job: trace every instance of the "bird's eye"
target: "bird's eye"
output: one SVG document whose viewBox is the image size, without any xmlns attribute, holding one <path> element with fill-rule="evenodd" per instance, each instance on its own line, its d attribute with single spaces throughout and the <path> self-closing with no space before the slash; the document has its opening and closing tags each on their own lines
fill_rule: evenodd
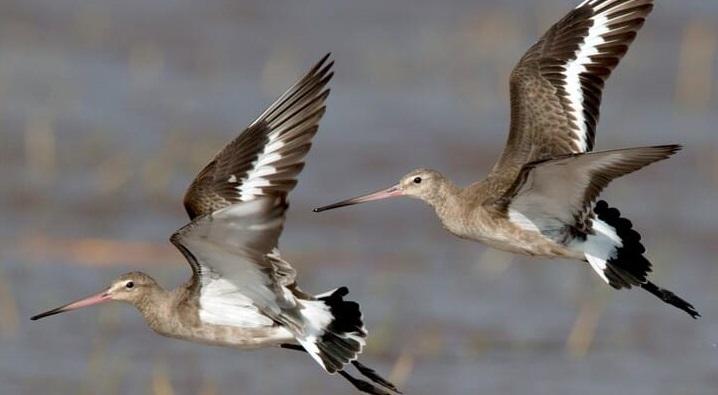
<svg viewBox="0 0 718 395">
<path fill-rule="evenodd" d="M 422 178 L 420 177 L 415 177 L 413 180 L 414 183 L 416 184 L 420 184 L 422 182 Z"/>
<path fill-rule="evenodd" d="M 130 281 L 126 283 L 126 288 L 130 289 L 134 287 L 134 283 L 131 281 Z"/>
</svg>

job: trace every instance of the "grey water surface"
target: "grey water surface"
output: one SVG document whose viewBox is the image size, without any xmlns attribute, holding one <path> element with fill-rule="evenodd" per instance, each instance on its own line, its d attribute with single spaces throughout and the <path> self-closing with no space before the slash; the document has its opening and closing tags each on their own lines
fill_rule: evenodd
<svg viewBox="0 0 718 395">
<path fill-rule="evenodd" d="M 318 293 L 345 284 L 362 306 L 371 337 L 363 361 L 397 382 L 406 394 L 566 394 L 697 395 L 718 393 L 718 128 L 718 1 L 660 1 L 629 53 L 607 85 L 596 149 L 672 143 L 686 145 L 680 155 L 614 182 L 603 196 L 635 222 L 654 265 L 654 281 L 693 302 L 704 317 L 697 321 L 640 290 L 613 292 L 587 267 L 574 262 L 516 257 L 447 235 L 429 209 L 416 201 L 386 201 L 314 215 L 313 207 L 389 185 L 414 167 L 435 167 L 463 185 L 483 177 L 500 153 L 508 126 L 508 75 L 513 65 L 539 34 L 576 4 L 576 0 L 410 1 L 104 0 L 0 0 L 0 371 L 0 394 L 350 394 L 355 392 L 342 379 L 325 374 L 305 355 L 280 350 L 238 351 L 182 342 L 154 335 L 130 307 L 109 305 L 31 322 L 29 316 L 99 290 L 117 275 L 130 270 L 145 270 L 169 288 L 187 279 L 190 269 L 166 239 L 187 221 L 180 202 L 185 187 L 209 158 L 328 50 L 337 61 L 328 110 L 291 201 L 292 206 L 282 240 L 283 255 L 299 269 L 302 288 Z"/>
</svg>

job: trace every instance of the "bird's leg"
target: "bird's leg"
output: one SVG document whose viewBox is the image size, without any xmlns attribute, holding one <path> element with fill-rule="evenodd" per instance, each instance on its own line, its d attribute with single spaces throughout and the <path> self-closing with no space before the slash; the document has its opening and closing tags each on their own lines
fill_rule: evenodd
<svg viewBox="0 0 718 395">
<path fill-rule="evenodd" d="M 374 382 L 386 388 L 399 394 L 403 393 L 397 389 L 396 386 L 391 383 L 377 374 L 375 370 L 368 367 L 355 360 L 351 362 L 360 373 Z M 359 390 L 367 393 L 381 395 L 388 393 L 367 382 L 353 377 L 344 371 L 337 372 L 353 384 Z M 307 352 L 301 345 L 289 344 L 280 344 L 281 348 L 303 352 Z"/>
<path fill-rule="evenodd" d="M 355 360 L 351 362 L 360 373 L 374 382 L 383 386 L 399 394 L 402 394 L 402 392 L 398 390 L 396 386 L 379 375 L 375 370 L 368 367 Z"/>
<path fill-rule="evenodd" d="M 303 352 L 307 352 L 301 345 L 289 344 L 280 344 L 280 348 L 298 351 Z"/>
<path fill-rule="evenodd" d="M 696 319 L 702 317 L 691 304 L 676 295 L 670 291 L 659 287 L 650 281 L 648 281 L 640 285 L 641 287 L 660 299 L 664 302 L 674 306 L 688 313 L 692 318 Z"/>
<path fill-rule="evenodd" d="M 341 369 L 338 373 L 347 380 L 359 390 L 359 391 L 374 395 L 391 395 L 390 393 L 366 381 L 355 378 Z"/>
</svg>

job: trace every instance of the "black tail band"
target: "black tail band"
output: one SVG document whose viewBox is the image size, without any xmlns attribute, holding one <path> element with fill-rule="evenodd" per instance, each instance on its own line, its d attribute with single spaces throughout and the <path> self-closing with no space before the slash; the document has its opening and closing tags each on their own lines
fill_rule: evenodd
<svg viewBox="0 0 718 395">
<path fill-rule="evenodd" d="M 604 273 L 611 286 L 616 289 L 627 288 L 639 285 L 647 281 L 647 277 L 651 270 L 651 263 L 643 256 L 645 249 L 641 242 L 641 236 L 632 226 L 631 220 L 622 217 L 619 210 L 611 207 L 604 201 L 598 201 L 592 209 L 599 219 L 615 229 L 616 235 L 620 238 L 622 245 L 615 250 L 615 256 L 607 260 Z"/>
<path fill-rule="evenodd" d="M 639 286 L 665 302 L 684 311 L 694 318 L 701 317 L 692 305 L 668 290 L 658 287 L 647 279 L 648 275 L 651 271 L 651 263 L 643 256 L 645 249 L 641 242 L 641 236 L 632 226 L 631 221 L 622 217 L 619 210 L 611 207 L 604 201 L 598 201 L 593 209 L 598 218 L 614 228 L 621 241 L 622 245 L 615 250 L 615 256 L 607 260 L 604 273 L 610 285 L 617 289 Z"/>
</svg>

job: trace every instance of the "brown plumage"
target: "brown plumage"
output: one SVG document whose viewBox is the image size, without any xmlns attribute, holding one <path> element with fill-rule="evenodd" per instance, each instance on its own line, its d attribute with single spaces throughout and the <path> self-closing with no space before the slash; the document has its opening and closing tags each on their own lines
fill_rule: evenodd
<svg viewBox="0 0 718 395">
<path fill-rule="evenodd" d="M 510 83 L 511 93 L 511 125 L 506 148 L 495 169 L 520 168 L 523 164 L 564 154 L 586 152 L 593 150 L 604 84 L 627 51 L 653 7 L 653 0 L 614 0 L 610 1 L 586 1 L 550 28 L 538 42 L 529 49 L 512 72 Z M 590 51 L 584 52 L 585 62 L 581 62 L 577 54 L 582 45 L 589 45 Z M 572 94 L 581 98 L 580 109 L 571 98 Z M 568 69 L 577 71 L 567 77 Z M 599 37 L 604 41 L 592 46 Z M 579 89 L 572 93 L 574 82 Z"/>
<path fill-rule="evenodd" d="M 485 243 L 493 247 L 520 254 L 578 259 L 589 263 L 604 281 L 615 288 L 642 287 L 662 300 L 683 310 L 695 318 L 699 315 L 689 303 L 648 281 L 647 276 L 651 269 L 650 262 L 644 257 L 639 235 L 619 212 L 596 200 L 601 192 L 612 180 L 669 157 L 681 148 L 676 145 L 634 148 L 592 153 L 604 85 L 633 41 L 653 7 L 653 0 L 586 0 L 553 26 L 521 59 L 510 76 L 511 121 L 507 143 L 504 151 L 486 179 L 464 188 L 458 187 L 436 170 L 420 169 L 410 172 L 395 186 L 317 209 L 321 211 L 389 197 L 406 196 L 421 199 L 433 207 L 445 228 L 456 236 Z"/>
<path fill-rule="evenodd" d="M 387 395 L 398 390 L 371 369 L 356 361 L 364 346 L 367 334 L 358 303 L 343 300 L 349 291 L 342 287 L 321 295 L 303 293 L 296 284 L 296 271 L 279 253 L 277 246 L 284 224 L 288 194 L 295 185 L 325 109 L 332 64 L 327 55 L 303 78 L 288 90 L 242 133 L 219 152 L 198 175 L 188 189 L 184 201 L 191 222 L 173 234 L 171 240 L 192 267 L 193 277 L 183 286 L 171 291 L 164 290 L 148 275 L 138 272 L 123 275 L 100 293 L 32 317 L 36 319 L 108 301 L 122 301 L 133 305 L 141 312 L 151 329 L 162 335 L 196 342 L 242 349 L 276 347 L 306 352 L 329 373 L 338 373 L 361 391 L 377 395 Z M 344 370 L 350 364 L 373 383 L 355 378 Z"/>
<path fill-rule="evenodd" d="M 188 189 L 184 199 L 185 208 L 192 219 L 238 202 L 250 200 L 255 197 L 268 195 L 285 196 L 296 184 L 296 177 L 304 167 L 303 159 L 311 147 L 311 140 L 318 131 L 318 123 L 326 110 L 325 101 L 331 91 L 325 87 L 334 74 L 331 70 L 333 62 L 327 63 L 326 56 L 300 80 L 289 89 L 240 135 L 221 150 L 199 174 Z"/>
</svg>

